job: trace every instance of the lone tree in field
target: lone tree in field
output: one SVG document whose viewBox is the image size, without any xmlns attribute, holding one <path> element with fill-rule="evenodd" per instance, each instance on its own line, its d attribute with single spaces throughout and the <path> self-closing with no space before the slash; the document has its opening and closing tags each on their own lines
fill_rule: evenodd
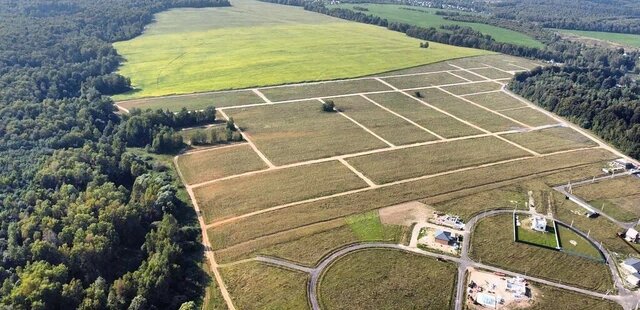
<svg viewBox="0 0 640 310">
<path fill-rule="evenodd" d="M 421 42 L 420 44 L 420 48 L 428 48 L 429 46 L 429 42 Z"/>
<path fill-rule="evenodd" d="M 322 103 L 322 111 L 327 112 L 335 112 L 335 103 L 331 100 L 327 100 Z"/>
<path fill-rule="evenodd" d="M 414 94 L 415 97 L 418 98 L 422 98 L 422 96 L 421 92 L 417 91 L 415 91 Z"/>
</svg>

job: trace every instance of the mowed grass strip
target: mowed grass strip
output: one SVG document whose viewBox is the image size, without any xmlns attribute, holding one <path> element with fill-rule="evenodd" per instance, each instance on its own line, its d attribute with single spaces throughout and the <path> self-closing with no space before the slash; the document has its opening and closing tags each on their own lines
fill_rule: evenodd
<svg viewBox="0 0 640 310">
<path fill-rule="evenodd" d="M 212 183 L 195 189 L 194 193 L 204 213 L 204 218 L 207 223 L 214 221 L 296 201 L 334 194 L 340 192 L 366 187 L 368 185 L 338 161 L 331 161 L 310 165 L 288 168 L 260 173 Z"/>
<path fill-rule="evenodd" d="M 421 103 L 400 93 L 395 92 L 393 93 L 369 94 L 366 96 L 381 105 L 405 117 L 445 138 L 453 138 L 478 134 L 482 134 L 482 132 L 445 114 L 428 107 Z"/>
<path fill-rule="evenodd" d="M 501 111 L 498 112 L 504 115 L 514 119 L 531 126 L 541 126 L 548 125 L 557 124 L 560 122 L 554 119 L 539 111 L 535 109 L 530 107 L 525 108 Z"/>
<path fill-rule="evenodd" d="M 400 75 L 420 73 L 425 73 L 441 71 L 455 70 L 457 69 L 451 66 L 445 61 L 424 65 L 421 65 L 408 68 L 381 73 L 375 75 L 382 77 L 394 75 Z"/>
<path fill-rule="evenodd" d="M 256 94 L 250 90 L 243 90 L 239 91 L 220 92 L 173 96 L 161 97 L 123 101 L 116 103 L 122 107 L 129 110 L 133 108 L 158 110 L 156 109 L 169 110 L 174 112 L 180 110 L 184 107 L 190 110 L 200 110 L 213 105 L 217 108 L 244 105 L 266 103 Z"/>
<path fill-rule="evenodd" d="M 351 165 L 378 184 L 380 184 L 453 170 L 509 159 L 529 156 L 530 154 L 494 137 L 481 137 L 483 138 L 454 141 L 416 147 L 360 156 L 346 159 Z"/>
<path fill-rule="evenodd" d="M 621 221 L 631 222 L 640 218 L 640 192 L 640 178 L 633 176 L 626 176 L 613 179 L 605 180 L 595 183 L 578 186 L 573 188 L 573 193 L 587 201 L 603 212 Z"/>
<path fill-rule="evenodd" d="M 557 249 L 558 245 L 556 241 L 554 228 L 547 225 L 546 232 L 542 232 L 534 231 L 529 227 L 517 226 L 518 237 L 518 241 L 542 246 L 543 247 L 547 247 L 553 249 Z M 522 215 L 521 215 L 521 221 L 527 217 Z"/>
<path fill-rule="evenodd" d="M 501 79 L 512 78 L 513 76 L 512 74 L 493 68 L 484 68 L 480 69 L 475 69 L 469 70 L 487 78 L 492 79 Z M 514 68 L 510 70 L 515 70 L 515 68 Z"/>
<path fill-rule="evenodd" d="M 522 128 L 523 126 L 497 114 L 491 112 L 448 94 L 438 89 L 419 90 L 424 97 L 424 101 L 449 113 L 491 132 L 497 132 L 511 130 L 515 128 Z"/>
<path fill-rule="evenodd" d="M 501 54 L 493 54 L 491 55 L 486 55 L 474 57 L 463 58 L 447 61 L 449 63 L 465 68 L 470 69 L 490 66 L 507 71 L 516 70 L 531 69 L 545 64 L 528 59 L 517 57 Z"/>
<path fill-rule="evenodd" d="M 391 90 L 390 87 L 374 79 L 358 79 L 356 80 L 334 81 L 287 86 L 268 88 L 264 88 L 260 90 L 264 95 L 272 101 L 282 101 L 302 99 L 337 96 L 364 92 L 385 91 Z"/>
<path fill-rule="evenodd" d="M 464 85 L 446 86 L 442 88 L 456 95 L 463 95 L 481 92 L 500 90 L 502 86 L 494 82 L 488 81 L 486 82 L 481 82 L 466 84 Z"/>
<path fill-rule="evenodd" d="M 333 99 L 338 109 L 386 140 L 395 145 L 399 145 L 436 140 L 437 138 L 426 131 L 387 111 L 359 96 L 352 96 Z"/>
<path fill-rule="evenodd" d="M 558 251 L 516 242 L 513 241 L 513 218 L 511 214 L 489 217 L 481 220 L 477 225 L 472 235 L 472 241 L 470 255 L 474 260 L 532 276 L 539 277 L 566 284 L 603 292 L 612 288 L 613 284 L 608 267 L 604 264 L 593 260 L 571 255 Z"/>
<path fill-rule="evenodd" d="M 555 127 L 545 129 L 519 133 L 503 135 L 504 138 L 523 146 L 536 152 L 543 154 L 573 149 L 588 147 L 594 147 L 598 145 L 590 139 L 573 129 L 566 127 Z"/>
<path fill-rule="evenodd" d="M 465 98 L 492 110 L 513 109 L 511 108 L 525 107 L 526 105 L 522 102 L 514 98 L 503 92 L 502 91 L 489 93 L 465 96 Z"/>
<path fill-rule="evenodd" d="M 322 276 L 318 291 L 322 308 L 331 309 L 451 309 L 456 272 L 456 266 L 451 263 L 438 261 L 432 258 L 397 250 L 383 249 L 368 249 L 347 254 L 334 262 Z"/>
<path fill-rule="evenodd" d="M 249 135 L 251 140 L 274 164 L 279 165 L 359 152 L 374 149 L 388 147 L 386 144 L 338 113 L 330 113 L 321 111 L 321 103 L 316 100 L 311 100 L 284 104 L 262 106 L 228 111 L 228 115 Z"/>
<path fill-rule="evenodd" d="M 225 147 L 185 154 L 178 157 L 177 164 L 187 184 L 194 184 L 224 177 L 262 169 L 267 168 L 266 164 L 262 161 L 249 145 L 240 145 L 242 146 Z"/>
<path fill-rule="evenodd" d="M 321 222 L 369 211 L 404 202 L 429 198 L 425 203 L 432 204 L 434 199 L 450 200 L 457 196 L 464 196 L 488 188 L 499 188 L 536 174 L 553 174 L 564 169 L 581 167 L 587 164 L 617 158 L 614 154 L 602 149 L 593 149 L 542 157 L 538 157 L 476 169 L 364 191 L 358 193 L 335 197 L 297 205 L 282 209 L 245 218 L 209 229 L 208 232 L 214 249 L 220 249 L 252 240 Z M 483 205 L 477 205 L 478 210 L 483 210 Z M 612 233 L 611 238 L 621 240 Z M 581 219 L 587 219 L 580 214 Z"/>
<path fill-rule="evenodd" d="M 239 309 L 297 309 L 309 309 L 306 292 L 307 282 L 309 277 L 307 273 L 280 268 L 257 262 L 248 262 L 241 264 L 225 267 L 219 269 L 235 306 Z"/>
<path fill-rule="evenodd" d="M 462 83 L 467 82 L 465 80 L 445 72 L 446 73 L 434 73 L 421 75 L 417 75 L 397 77 L 392 77 L 384 78 L 384 80 L 397 88 L 402 89 L 415 88 L 433 86 L 451 84 Z"/>
<path fill-rule="evenodd" d="M 479 76 L 469 72 L 460 70 L 461 71 L 453 71 L 452 73 L 467 80 L 474 82 L 481 81 L 485 80 L 485 79 Z M 456 68 L 452 67 L 450 67 L 454 69 Z"/>
</svg>

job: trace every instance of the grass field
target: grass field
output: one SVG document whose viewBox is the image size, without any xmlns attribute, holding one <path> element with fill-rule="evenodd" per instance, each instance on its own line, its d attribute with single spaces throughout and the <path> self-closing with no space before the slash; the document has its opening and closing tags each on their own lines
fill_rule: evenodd
<svg viewBox="0 0 640 310">
<path fill-rule="evenodd" d="M 289 168 L 266 172 L 213 183 L 195 189 L 194 192 L 204 213 L 205 220 L 209 222 L 231 216 L 238 215 L 286 203 L 313 198 L 364 187 L 367 185 L 345 166 L 336 161 L 332 161 L 312 165 Z"/>
<path fill-rule="evenodd" d="M 447 20 L 440 16 L 434 13 L 440 9 L 435 9 L 419 7 L 381 4 L 356 3 L 358 4 L 347 4 L 333 5 L 328 7 L 352 8 L 356 6 L 366 7 L 369 11 L 363 13 L 379 16 L 386 19 L 390 22 L 396 22 L 405 23 L 428 28 L 433 27 L 438 28 L 442 25 L 450 25 L 454 24 L 471 27 L 475 30 L 492 36 L 496 41 L 531 47 L 543 47 L 542 43 L 527 35 L 514 31 L 498 27 L 485 24 L 454 21 Z M 405 8 L 416 9 L 418 10 L 408 10 Z"/>
<path fill-rule="evenodd" d="M 572 149 L 597 146 L 597 144 L 580 133 L 573 129 L 566 127 L 554 127 L 550 128 L 522 133 L 504 135 L 503 137 L 509 140 L 539 153 L 543 154 Z"/>
<path fill-rule="evenodd" d="M 456 95 L 464 95 L 481 92 L 500 90 L 502 86 L 498 83 L 494 82 L 478 82 L 478 83 L 450 86 L 442 87 L 446 90 Z"/>
<path fill-rule="evenodd" d="M 640 35 L 635 34 L 615 33 L 607 32 L 587 31 L 573 30 L 555 29 L 562 33 L 567 33 L 585 37 L 592 38 L 600 40 L 607 41 L 623 45 L 630 47 L 640 47 Z"/>
<path fill-rule="evenodd" d="M 455 215 L 466 221 L 479 213 L 487 210 L 500 209 L 512 209 L 517 208 L 522 210 L 526 209 L 526 190 L 522 187 L 518 185 L 512 185 L 504 187 L 480 192 L 449 200 L 430 205 L 437 211 Z"/>
<path fill-rule="evenodd" d="M 588 150 L 572 153 L 560 154 L 542 158 L 535 158 L 488 167 L 390 186 L 298 205 L 244 219 L 240 219 L 231 224 L 222 225 L 208 230 L 214 248 L 219 249 L 245 242 L 261 237 L 316 223 L 360 213 L 404 202 L 428 198 L 425 202 L 431 205 L 435 200 L 444 201 L 490 189 L 502 187 L 536 173 L 556 173 L 562 168 L 579 167 L 586 164 L 614 158 L 612 154 L 603 150 Z"/>
<path fill-rule="evenodd" d="M 333 99 L 338 109 L 386 140 L 396 145 L 399 145 L 436 140 L 435 136 L 399 117 L 388 112 L 363 98 L 359 96 L 337 98 Z"/>
<path fill-rule="evenodd" d="M 287 270 L 255 262 L 246 263 L 223 268 L 220 269 L 228 290 L 232 297 L 235 306 L 239 309 L 309 309 L 307 301 L 306 287 L 308 279 L 308 275 L 300 272 Z"/>
<path fill-rule="evenodd" d="M 640 178 L 632 176 L 628 176 L 609 180 L 604 180 L 596 183 L 575 187 L 573 193 L 587 201 L 595 207 L 602 210 L 605 213 L 621 221 L 634 221 L 640 218 L 640 182 Z"/>
<path fill-rule="evenodd" d="M 501 111 L 499 112 L 504 115 L 514 119 L 531 126 L 541 126 L 555 124 L 559 122 L 541 112 L 529 107 L 525 108 Z"/>
<path fill-rule="evenodd" d="M 375 182 L 380 184 L 452 170 L 498 161 L 528 156 L 529 154 L 505 142 L 492 137 L 479 138 L 442 143 L 361 156 L 347 159 L 348 162 Z M 473 150 L 473 152 L 468 152 L 464 150 Z"/>
<path fill-rule="evenodd" d="M 547 231 L 545 233 L 534 231 L 528 227 L 519 226 L 517 229 L 517 240 L 523 242 L 534 244 L 549 248 L 554 249 L 558 247 L 555 236 L 555 229 L 551 226 L 547 226 Z M 521 222 L 523 219 L 521 215 Z"/>
<path fill-rule="evenodd" d="M 573 292 L 549 286 L 547 286 L 537 283 L 532 284 L 541 295 L 535 298 L 532 305 L 525 309 L 532 310 L 563 309 L 578 309 L 601 310 L 622 310 L 623 308 L 615 302 Z"/>
<path fill-rule="evenodd" d="M 154 110 L 159 109 L 174 111 L 178 111 L 184 107 L 190 110 L 199 110 L 211 106 L 215 106 L 216 108 L 243 105 L 265 103 L 254 91 L 246 90 L 244 91 L 221 92 L 197 94 L 179 96 L 157 97 L 153 98 L 130 100 L 117 103 L 122 107 L 129 110 L 133 108 L 146 109 L 150 109 Z"/>
<path fill-rule="evenodd" d="M 183 176 L 188 184 L 193 184 L 246 172 L 267 168 L 266 164 L 262 161 L 249 145 L 242 145 L 240 146 L 226 147 L 182 155 L 178 157 L 178 164 Z"/>
<path fill-rule="evenodd" d="M 497 132 L 511 130 L 515 128 L 522 128 L 523 126 L 506 118 L 481 108 L 463 100 L 455 97 L 437 89 L 419 90 L 424 97 L 424 101 L 430 104 L 456 116 L 484 129 L 493 132 Z"/>
<path fill-rule="evenodd" d="M 511 108 L 525 107 L 524 103 L 508 95 L 503 92 L 494 92 L 490 93 L 481 94 L 465 96 L 465 98 L 490 109 L 494 110 L 513 109 Z"/>
<path fill-rule="evenodd" d="M 558 225 L 558 229 L 559 239 L 562 247 L 562 251 L 566 253 L 578 255 L 587 257 L 592 258 L 596 260 L 605 261 L 602 255 L 598 249 L 586 239 L 570 229 L 562 225 Z"/>
<path fill-rule="evenodd" d="M 451 138 L 477 134 L 481 134 L 482 132 L 445 114 L 428 107 L 421 103 L 413 99 L 399 93 L 384 93 L 380 94 L 370 94 L 366 96 L 387 108 L 440 135 L 446 138 Z"/>
<path fill-rule="evenodd" d="M 514 271 L 563 283 L 603 292 L 614 287 L 608 267 L 604 264 L 580 257 L 566 254 L 561 252 L 521 243 L 514 242 L 511 229 L 513 220 L 512 215 L 508 214 L 483 219 L 477 225 L 472 237 L 470 255 L 473 259 Z"/>
<path fill-rule="evenodd" d="M 393 250 L 381 250 L 376 249 L 353 252 L 339 259 L 330 266 L 323 275 L 319 287 L 319 296 L 322 307 L 328 309 L 446 309 L 451 307 L 455 280 L 456 268 L 454 264 L 438 261 L 434 259 L 410 253 Z"/>
<path fill-rule="evenodd" d="M 480 69 L 475 69 L 469 70 L 480 75 L 486 77 L 490 79 L 497 79 L 512 78 L 513 76 L 512 74 L 493 68 L 484 68 Z"/>
<path fill-rule="evenodd" d="M 376 26 L 346 21 L 294 7 L 248 0 L 235 0 L 232 7 L 192 9 L 174 9 L 155 15 L 156 23 L 149 25 L 144 34 L 128 41 L 117 42 L 113 45 L 126 60 L 119 73 L 131 78 L 135 91 L 114 97 L 118 100 L 213 90 L 232 89 L 306 81 L 344 78 L 366 75 L 454 58 L 484 54 L 488 52 L 433 43 L 426 49 L 419 48 L 420 40 Z"/>
<path fill-rule="evenodd" d="M 497 55 L 488 55 L 475 58 L 465 58 L 452 60 L 448 62 L 457 66 L 468 69 L 472 69 L 490 66 L 507 71 L 529 69 L 529 70 L 539 66 L 543 66 L 545 64 L 538 61 L 505 55 Z"/>
<path fill-rule="evenodd" d="M 385 81 L 391 84 L 397 88 L 402 89 L 425 87 L 459 83 L 463 83 L 468 82 L 462 79 L 451 74 L 444 72 L 446 73 L 435 73 L 423 75 L 384 78 Z"/>
<path fill-rule="evenodd" d="M 314 100 L 301 102 L 263 106 L 230 111 L 229 116 L 234 118 L 235 122 L 245 131 L 260 150 L 275 164 L 283 164 L 352 153 L 379 148 L 387 147 L 387 145 L 346 118 L 336 113 L 321 112 L 321 102 Z"/>
<path fill-rule="evenodd" d="M 277 101 L 294 100 L 304 98 L 329 97 L 361 92 L 384 91 L 392 90 L 390 87 L 376 80 L 368 79 L 361 79 L 359 80 L 333 81 L 310 84 L 286 86 L 262 89 L 261 92 L 272 101 Z"/>
</svg>

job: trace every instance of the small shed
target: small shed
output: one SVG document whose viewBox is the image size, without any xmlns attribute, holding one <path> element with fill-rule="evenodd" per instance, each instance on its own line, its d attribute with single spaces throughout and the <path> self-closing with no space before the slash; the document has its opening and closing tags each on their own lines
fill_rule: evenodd
<svg viewBox="0 0 640 310">
<path fill-rule="evenodd" d="M 439 244 L 445 245 L 449 245 L 452 242 L 453 238 L 450 232 L 445 231 L 441 230 L 437 230 L 435 233 L 435 242 Z"/>
<path fill-rule="evenodd" d="M 625 233 L 625 240 L 630 241 L 628 242 L 636 243 L 640 242 L 640 235 L 638 231 L 633 228 L 629 228 Z"/>
</svg>

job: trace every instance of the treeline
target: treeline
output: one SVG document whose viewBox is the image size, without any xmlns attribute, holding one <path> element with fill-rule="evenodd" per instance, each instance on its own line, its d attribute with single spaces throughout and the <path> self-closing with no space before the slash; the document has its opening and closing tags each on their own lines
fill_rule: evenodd
<svg viewBox="0 0 640 310">
<path fill-rule="evenodd" d="M 535 24 L 547 28 L 559 28 L 581 30 L 615 32 L 640 34 L 640 2 L 632 0 L 589 1 L 583 0 L 575 1 L 553 0 L 511 0 L 492 3 L 487 5 L 494 18 L 514 20 Z"/>
<path fill-rule="evenodd" d="M 511 90 L 532 101 L 548 110 L 565 117 L 584 128 L 589 129 L 627 154 L 640 160 L 640 87 L 637 82 L 626 74 L 627 67 L 601 57 L 598 65 L 588 67 L 570 66 L 538 68 L 530 72 L 519 73 L 509 85 Z M 623 56 L 629 59 L 629 67 L 633 61 L 630 56 Z"/>
<path fill-rule="evenodd" d="M 190 308 L 201 297 L 208 278 L 201 269 L 202 249 L 198 240 L 200 232 L 191 208 L 178 198 L 181 185 L 168 167 L 138 150 L 132 150 L 127 146 L 139 145 L 163 151 L 172 140 L 174 128 L 212 120 L 212 110 L 201 113 L 135 112 L 121 120 L 114 112 L 113 102 L 106 95 L 129 89 L 129 80 L 114 73 L 121 60 L 110 42 L 128 39 L 140 33 L 156 12 L 178 6 L 229 6 L 227 1 L 137 0 L 88 1 L 21 0 L 0 2 L 0 254 L 0 309 L 176 309 L 183 305 Z"/>
</svg>

